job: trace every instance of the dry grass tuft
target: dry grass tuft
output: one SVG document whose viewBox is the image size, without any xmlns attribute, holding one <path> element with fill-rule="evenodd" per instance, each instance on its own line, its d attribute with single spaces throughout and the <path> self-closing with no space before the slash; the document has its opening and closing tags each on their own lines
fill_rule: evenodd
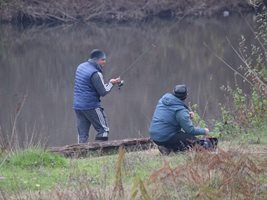
<svg viewBox="0 0 267 200">
<path fill-rule="evenodd" d="M 119 150 L 118 159 L 116 165 L 115 183 L 115 185 L 113 191 L 113 199 L 116 199 L 117 195 L 120 197 L 123 197 L 124 195 L 124 190 L 122 182 L 122 166 L 125 156 L 125 149 L 122 147 L 120 147 Z"/>
<path fill-rule="evenodd" d="M 206 152 L 192 152 L 188 160 L 184 165 L 175 167 L 173 168 L 167 163 L 160 169 L 154 172 L 150 177 L 150 182 L 157 188 L 162 187 L 176 189 L 181 188 L 181 186 L 190 190 L 193 198 L 200 199 L 223 199 L 227 198 L 234 199 L 255 199 L 255 197 L 259 197 L 264 192 L 261 186 L 262 182 L 261 178 L 267 173 L 267 164 L 266 159 L 259 159 L 253 158 L 249 155 L 238 152 L 226 152 L 220 149 L 217 154 L 213 154 Z"/>
</svg>

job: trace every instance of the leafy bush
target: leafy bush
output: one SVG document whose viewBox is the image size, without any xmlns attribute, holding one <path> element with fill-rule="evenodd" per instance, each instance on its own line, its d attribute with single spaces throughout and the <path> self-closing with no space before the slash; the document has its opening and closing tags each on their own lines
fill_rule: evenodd
<svg viewBox="0 0 267 200">
<path fill-rule="evenodd" d="M 192 120 L 193 120 L 194 125 L 198 127 L 207 127 L 206 123 L 203 119 L 198 113 L 197 111 L 198 107 L 197 104 L 193 104 L 195 105 L 190 106 L 190 109 L 194 112 L 194 116 Z"/>
<path fill-rule="evenodd" d="M 230 95 L 232 102 L 229 107 L 221 106 L 221 120 L 215 124 L 215 131 L 220 132 L 223 137 L 239 135 L 245 133 L 258 132 L 257 129 L 263 127 L 267 122 L 267 50 L 267 8 L 263 4 L 259 4 L 262 6 L 262 12 L 257 14 L 256 19 L 256 31 L 252 30 L 255 35 L 255 39 L 254 43 L 248 43 L 243 35 L 240 41 L 239 50 L 233 49 L 236 54 L 241 60 L 243 64 L 241 68 L 244 74 L 243 78 L 250 86 L 250 93 L 246 94 L 236 83 L 236 88 L 234 89 L 229 86 L 221 88 Z M 252 29 L 252 28 L 248 23 L 247 25 Z"/>
</svg>

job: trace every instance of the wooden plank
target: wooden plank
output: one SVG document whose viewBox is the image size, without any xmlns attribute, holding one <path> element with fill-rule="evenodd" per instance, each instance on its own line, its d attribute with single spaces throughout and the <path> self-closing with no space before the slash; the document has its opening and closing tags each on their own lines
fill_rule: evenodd
<svg viewBox="0 0 267 200">
<path fill-rule="evenodd" d="M 148 138 L 134 138 L 130 139 L 116 140 L 101 142 L 93 142 L 85 144 L 75 144 L 67 145 L 60 147 L 51 147 L 47 150 L 54 153 L 58 153 L 65 156 L 66 157 L 85 157 L 91 155 L 95 155 L 95 154 L 99 156 L 109 154 L 116 153 L 121 145 L 122 146 L 124 147 L 126 151 L 133 151 L 146 150 L 152 147 L 153 143 L 151 139 L 147 137 Z"/>
</svg>

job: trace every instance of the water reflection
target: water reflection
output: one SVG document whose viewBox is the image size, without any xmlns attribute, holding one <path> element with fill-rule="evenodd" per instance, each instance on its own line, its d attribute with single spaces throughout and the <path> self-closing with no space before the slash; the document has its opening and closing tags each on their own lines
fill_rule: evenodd
<svg viewBox="0 0 267 200">
<path fill-rule="evenodd" d="M 87 58 L 91 49 L 99 48 L 107 52 L 108 58 L 108 64 L 105 70 L 106 79 L 119 75 L 144 52 L 149 51 L 122 77 L 126 84 L 120 91 L 116 89 L 103 100 L 104 107 L 108 115 L 111 131 L 111 139 L 147 136 L 147 131 L 153 111 L 159 97 L 167 91 L 171 91 L 174 85 L 178 83 L 187 83 L 190 95 L 188 100 L 199 105 L 199 112 L 208 121 L 218 116 L 218 103 L 226 101 L 219 87 L 224 84 L 234 84 L 234 73 L 210 53 L 203 45 L 204 41 L 216 52 L 236 68 L 240 65 L 240 61 L 227 43 L 226 35 L 236 47 L 241 34 L 246 35 L 249 41 L 253 36 L 241 17 L 234 17 L 217 20 L 213 19 L 201 19 L 193 21 L 185 21 L 178 23 L 159 21 L 141 25 L 105 25 L 99 26 L 91 25 L 45 28 L 34 28 L 26 30 L 19 30 L 15 27 L 5 26 L 0 26 L 0 103 L 1 107 L 0 122 L 2 128 L 7 134 L 11 129 L 11 124 L 17 104 L 26 93 L 27 99 L 18 122 L 17 131 L 23 138 L 25 133 L 30 133 L 34 132 L 48 139 L 48 146 L 76 143 L 75 117 L 72 108 L 72 102 L 73 82 L 76 66 Z M 95 132 L 91 130 L 91 137 Z M 242 84 L 245 89 L 246 84 Z"/>
</svg>

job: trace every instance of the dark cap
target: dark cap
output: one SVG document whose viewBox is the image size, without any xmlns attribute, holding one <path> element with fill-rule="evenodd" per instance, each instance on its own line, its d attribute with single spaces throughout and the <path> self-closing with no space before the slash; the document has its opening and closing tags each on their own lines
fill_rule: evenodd
<svg viewBox="0 0 267 200">
<path fill-rule="evenodd" d="M 94 60 L 102 59 L 106 59 L 106 56 L 104 52 L 98 49 L 95 49 L 91 51 L 90 56 L 91 59 L 96 59 Z"/>
<path fill-rule="evenodd" d="M 187 89 L 186 85 L 176 85 L 173 91 L 173 94 L 177 97 L 182 100 L 185 100 L 187 96 Z"/>
</svg>

